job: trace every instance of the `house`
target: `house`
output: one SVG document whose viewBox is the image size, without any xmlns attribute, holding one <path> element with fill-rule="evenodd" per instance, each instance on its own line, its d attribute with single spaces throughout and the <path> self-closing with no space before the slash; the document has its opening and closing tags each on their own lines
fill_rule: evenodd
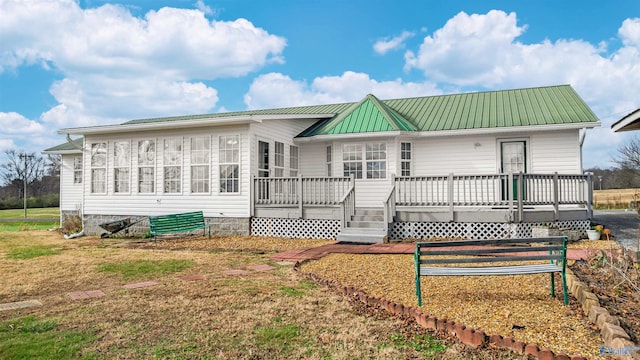
<svg viewBox="0 0 640 360">
<path fill-rule="evenodd" d="M 627 131 L 640 130 L 640 109 L 636 109 L 611 125 L 612 130 L 615 132 L 623 132 Z"/>
<path fill-rule="evenodd" d="M 587 230 L 592 212 L 592 178 L 583 172 L 581 151 L 586 130 L 600 125 L 597 118 L 570 85 L 385 100 L 367 94 L 360 102 L 135 120 L 121 124 L 61 129 L 58 133 L 81 137 L 43 152 L 62 155 L 61 215 L 81 214 L 86 234 L 100 233 L 99 223 L 125 218 L 145 220 L 146 216 L 197 210 L 201 210 L 219 233 L 321 238 L 374 242 L 389 238 L 530 236 L 532 226 L 545 222 L 579 230 Z M 134 230 L 146 232 L 144 220 Z"/>
</svg>

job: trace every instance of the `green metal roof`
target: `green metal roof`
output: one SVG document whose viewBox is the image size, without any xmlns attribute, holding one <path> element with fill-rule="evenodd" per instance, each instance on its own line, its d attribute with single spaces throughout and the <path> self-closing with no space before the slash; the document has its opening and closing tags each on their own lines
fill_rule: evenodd
<svg viewBox="0 0 640 360">
<path fill-rule="evenodd" d="M 42 152 L 45 153 L 49 153 L 53 154 L 62 153 L 76 152 L 80 153 L 83 145 L 83 138 L 79 138 L 71 141 L 72 142 L 66 142 L 47 149 Z"/>
<path fill-rule="evenodd" d="M 334 116 L 322 119 L 297 136 L 304 137 L 322 135 L 388 131 L 433 131 L 456 130 L 579 123 L 593 123 L 599 120 L 569 84 L 555 86 L 520 89 L 398 99 L 381 101 L 372 95 L 368 95 L 359 102 L 245 111 L 174 117 L 133 120 L 122 125 L 204 119 L 252 115 L 294 115 L 329 114 Z"/>
</svg>

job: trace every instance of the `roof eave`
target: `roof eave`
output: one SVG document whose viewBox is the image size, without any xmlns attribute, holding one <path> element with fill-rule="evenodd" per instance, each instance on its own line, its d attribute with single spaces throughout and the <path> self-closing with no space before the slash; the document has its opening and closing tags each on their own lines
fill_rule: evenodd
<svg viewBox="0 0 640 360">
<path fill-rule="evenodd" d="M 469 129 L 453 130 L 425 131 L 421 131 L 415 134 L 421 137 L 436 137 L 443 136 L 466 135 L 491 134 L 519 133 L 524 132 L 534 132 L 577 129 L 594 128 L 602 126 L 600 122 L 581 122 L 579 123 L 557 124 L 520 126 L 502 127 L 482 128 Z"/>
<path fill-rule="evenodd" d="M 640 109 L 637 109 L 611 125 L 611 129 L 615 132 L 622 132 L 636 130 L 640 130 Z"/>
<path fill-rule="evenodd" d="M 243 125 L 253 123 L 259 123 L 263 121 L 274 120 L 291 120 L 314 119 L 325 118 L 334 116 L 334 114 L 298 114 L 294 115 L 248 115 L 202 119 L 166 121 L 160 121 L 111 125 L 87 127 L 67 128 L 58 130 L 58 134 L 77 135 L 93 135 L 145 131 L 181 128 L 193 128 L 211 126 Z"/>
<path fill-rule="evenodd" d="M 59 155 L 65 155 L 78 154 L 82 154 L 82 150 L 78 149 L 73 149 L 75 150 L 45 150 L 41 151 L 42 154 Z"/>
<path fill-rule="evenodd" d="M 395 131 L 386 131 L 374 132 L 358 133 L 336 134 L 320 135 L 316 135 L 308 137 L 298 137 L 294 138 L 294 143 L 302 143 L 321 142 L 341 140 L 361 139 L 366 138 L 378 138 L 399 136 L 400 135 L 413 133 L 414 132 L 400 131 Z"/>
</svg>

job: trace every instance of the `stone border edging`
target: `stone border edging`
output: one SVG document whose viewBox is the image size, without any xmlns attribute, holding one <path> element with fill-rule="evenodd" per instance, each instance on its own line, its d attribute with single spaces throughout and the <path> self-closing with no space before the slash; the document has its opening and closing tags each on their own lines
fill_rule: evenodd
<svg viewBox="0 0 640 360">
<path fill-rule="evenodd" d="M 570 292 L 579 302 L 585 314 L 587 314 L 589 321 L 594 324 L 600 329 L 600 333 L 605 345 L 613 349 L 638 349 L 638 346 L 631 341 L 629 336 L 621 326 L 618 318 L 611 315 L 606 308 L 600 306 L 598 297 L 588 289 L 587 285 L 581 281 L 570 269 L 566 269 L 566 274 L 567 286 Z M 617 357 L 624 359 L 640 359 L 640 354 L 634 350 L 632 354 Z"/>
<path fill-rule="evenodd" d="M 483 331 L 472 328 L 445 318 L 441 319 L 424 313 L 417 308 L 392 302 L 384 298 L 373 297 L 352 286 L 344 286 L 336 280 L 327 279 L 308 273 L 300 272 L 300 265 L 304 262 L 296 262 L 293 268 L 294 271 L 318 283 L 323 284 L 339 292 L 353 301 L 359 301 L 366 306 L 380 307 L 394 315 L 412 317 L 422 327 L 428 330 L 447 333 L 455 337 L 464 344 L 476 348 L 483 348 L 492 345 L 503 349 L 510 350 L 520 355 L 531 356 L 541 360 L 588 360 L 580 355 L 569 356 L 561 352 L 556 354 L 549 349 L 540 349 L 538 345 L 533 343 L 527 344 L 509 337 L 504 337 L 498 334 L 488 335 Z M 572 273 L 576 284 L 576 276 Z"/>
</svg>

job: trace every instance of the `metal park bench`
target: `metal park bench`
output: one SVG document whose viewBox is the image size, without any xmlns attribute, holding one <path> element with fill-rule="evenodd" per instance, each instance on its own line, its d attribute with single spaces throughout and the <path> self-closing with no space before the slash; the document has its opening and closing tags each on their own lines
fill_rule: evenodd
<svg viewBox="0 0 640 360">
<path fill-rule="evenodd" d="M 422 300 L 420 276 L 480 276 L 513 275 L 551 273 L 551 296 L 555 297 L 554 273 L 561 272 L 564 297 L 564 304 L 568 305 L 568 297 L 565 272 L 566 266 L 566 237 L 550 237 L 546 238 L 507 239 L 423 242 L 417 243 L 414 256 L 416 275 L 416 294 L 418 298 L 418 305 L 422 306 Z M 477 266 L 478 264 L 497 263 L 504 263 L 508 261 L 509 265 L 501 264 L 494 266 Z M 531 264 L 530 261 L 549 261 L 543 264 Z"/>
<path fill-rule="evenodd" d="M 205 223 L 202 211 L 197 211 L 195 212 L 189 212 L 148 217 L 150 228 L 150 233 L 156 240 L 158 235 L 182 232 L 189 232 L 202 229 L 203 231 L 203 236 L 208 232 L 210 238 L 210 224 Z"/>
</svg>

